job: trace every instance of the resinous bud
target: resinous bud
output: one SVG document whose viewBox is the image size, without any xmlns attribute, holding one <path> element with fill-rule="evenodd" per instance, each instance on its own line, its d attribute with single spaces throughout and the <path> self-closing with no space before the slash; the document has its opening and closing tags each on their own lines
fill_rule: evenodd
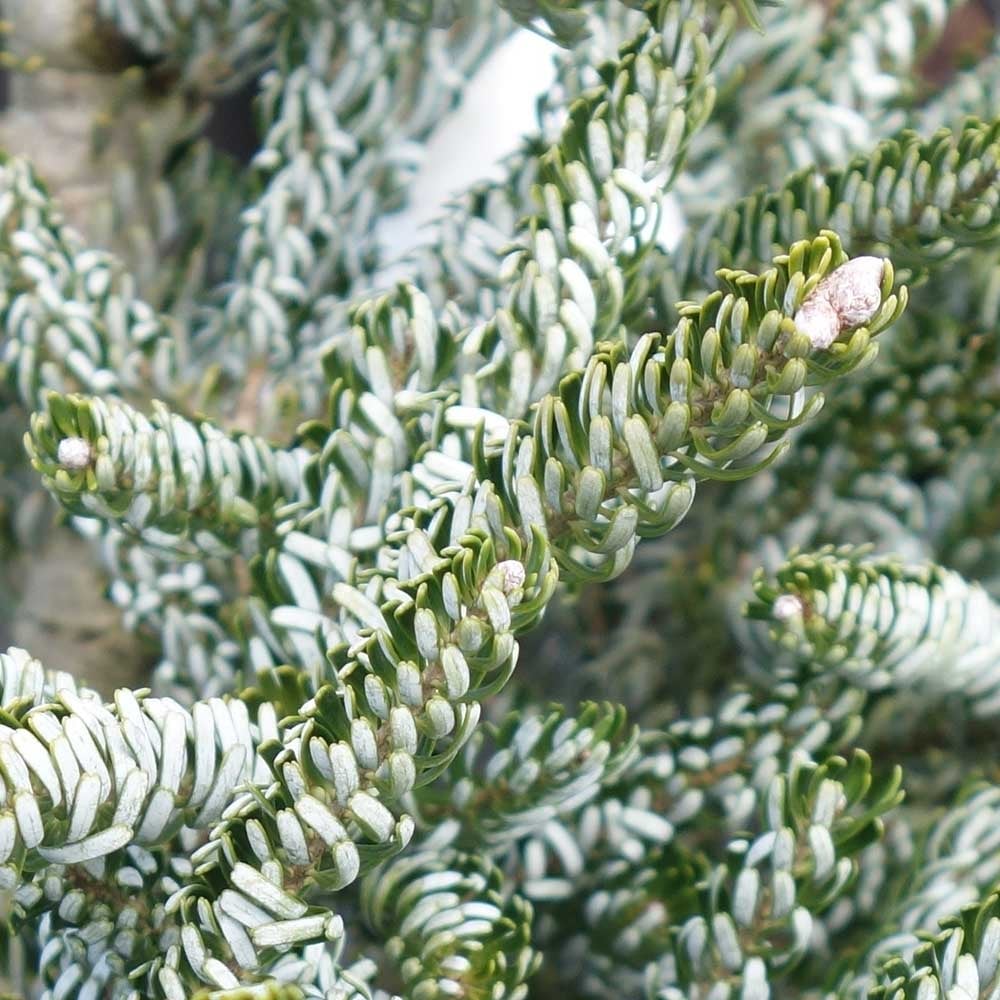
<svg viewBox="0 0 1000 1000">
<path fill-rule="evenodd" d="M 863 325 L 872 319 L 882 304 L 882 285 L 885 263 L 881 257 L 861 256 L 846 262 L 824 278 L 799 308 L 794 317 L 796 328 L 807 335 L 815 349 L 827 349 L 843 331 Z"/>
</svg>

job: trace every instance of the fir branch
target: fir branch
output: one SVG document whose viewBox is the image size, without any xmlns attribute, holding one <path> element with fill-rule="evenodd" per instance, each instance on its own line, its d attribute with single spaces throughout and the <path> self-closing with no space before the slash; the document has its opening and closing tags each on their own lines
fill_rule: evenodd
<svg viewBox="0 0 1000 1000">
<path fill-rule="evenodd" d="M 105 858 L 135 842 L 149 846 L 161 844 L 183 825 L 206 826 L 217 821 L 243 783 L 262 775 L 256 748 L 261 741 L 278 737 L 274 706 L 261 705 L 253 719 L 242 702 L 211 699 L 188 711 L 171 701 L 150 698 L 121 689 L 113 705 L 105 705 L 95 692 L 77 688 L 70 675 L 46 672 L 22 650 L 12 649 L 0 656 L 5 736 L 0 751 L 4 769 L 3 854 L 2 879 L 7 888 L 18 889 L 27 873 L 49 865 L 81 865 L 96 881 L 106 877 Z"/>
<path fill-rule="evenodd" d="M 997 711 L 996 679 L 990 669 L 1000 618 L 1000 610 L 979 586 L 933 564 L 907 566 L 892 558 L 868 558 L 862 551 L 825 549 L 795 556 L 768 581 L 761 572 L 755 580 L 756 600 L 747 606 L 746 615 L 770 623 L 764 648 L 770 649 L 768 670 L 776 677 L 804 676 L 819 671 L 834 671 L 846 681 L 872 691 L 911 689 L 930 699 L 952 692 L 962 695 L 976 715 L 989 716 Z"/>
<path fill-rule="evenodd" d="M 881 912 L 877 940 L 868 942 L 860 962 L 855 961 L 844 982 L 837 984 L 840 995 L 861 998 L 871 994 L 878 968 L 899 955 L 910 957 L 921 945 L 921 940 L 938 932 L 940 922 L 970 906 L 976 906 L 1000 878 L 997 849 L 1000 832 L 997 825 L 1000 791 L 996 786 L 979 782 L 964 790 L 929 831 L 911 864 L 909 883 L 886 915 Z"/>
<path fill-rule="evenodd" d="M 381 264 L 372 225 L 402 195 L 414 159 L 397 140 L 422 138 L 506 23 L 489 0 L 469 11 L 451 0 L 402 0 L 417 26 L 387 18 L 392 0 L 327 9 L 322 1 L 171 8 L 104 0 L 104 8 L 203 91 L 269 66 L 260 107 L 266 136 L 227 282 L 194 305 L 180 285 L 174 327 L 136 299 L 117 262 L 83 250 L 30 176 L 0 238 L 0 267 L 14 283 L 1 303 L 7 383 L 38 407 L 28 445 L 52 492 L 103 547 L 126 618 L 164 644 L 156 692 L 119 692 L 109 705 L 14 653 L 1 658 L 0 829 L 14 928 L 38 924 L 43 990 L 159 1000 L 373 1000 L 380 970 L 409 997 L 479 992 L 522 998 L 542 947 L 574 995 L 758 999 L 780 990 L 917 997 L 993 989 L 997 909 L 926 948 L 915 940 L 994 884 L 994 788 L 957 800 L 914 857 L 900 850 L 968 762 L 965 726 L 935 759 L 894 739 L 942 697 L 989 719 L 999 703 L 989 667 L 997 611 L 985 591 L 944 567 L 840 549 L 796 556 L 757 586 L 750 623 L 717 641 L 752 547 L 770 566 L 788 543 L 866 538 L 985 575 L 994 540 L 994 321 L 1000 124 L 967 121 L 955 137 L 900 135 L 837 171 L 818 166 L 721 212 L 670 257 L 657 242 L 664 196 L 716 151 L 722 167 L 768 131 L 775 107 L 792 114 L 774 134 L 773 162 L 819 154 L 828 163 L 917 113 L 905 73 L 940 29 L 949 0 L 847 0 L 839 13 L 797 7 L 758 50 L 728 6 L 695 0 L 639 4 L 619 23 L 642 26 L 614 60 L 595 70 L 583 44 L 563 60 L 563 83 L 504 183 L 478 188 L 439 230 L 460 239 L 412 266 L 420 280 L 373 297 Z M 586 706 L 577 717 L 529 709 L 477 734 L 482 706 L 508 684 L 557 587 L 615 578 L 628 568 L 639 539 L 675 532 L 703 481 L 695 521 L 671 536 L 669 581 L 656 553 L 591 629 L 614 698 L 655 690 L 658 715 L 711 709 L 634 736 L 619 708 Z M 567 38 L 596 23 L 576 0 L 516 3 L 521 18 Z M 882 816 L 898 802 L 898 761 L 915 764 L 916 803 L 882 842 Z M 206 398 L 223 420 L 262 435 L 307 416 L 287 449 L 191 414 Z M 899 326 L 877 370 L 874 338 L 901 317 L 909 275 L 921 279 L 924 302 Z M 362 897 L 378 964 L 345 943 Z M 765 690 L 733 694 L 737 645 Z M 553 671 L 576 671 L 560 628 L 547 628 Z M 819 421 L 820 390 L 842 379 L 846 391 Z M 732 60 L 757 52 L 740 92 Z M 965 89 L 927 106 L 928 116 L 964 100 Z M 875 759 L 850 751 L 863 726 Z M 796 431 L 799 461 L 777 463 Z M 884 31 L 901 12 L 911 15 L 903 34 Z M 152 387 L 169 402 L 143 414 Z"/>
<path fill-rule="evenodd" d="M 300 394 L 299 413 L 315 414 L 321 394 L 316 356 L 321 344 L 344 331 L 346 303 L 369 285 L 381 257 L 374 225 L 379 214 L 398 207 L 416 167 L 415 144 L 407 155 L 406 139 L 417 144 L 456 102 L 465 81 L 507 29 L 507 22 L 492 15 L 492 0 L 478 0 L 455 31 L 418 30 L 384 17 L 378 5 L 355 4 L 316 30 L 310 20 L 296 21 L 277 47 L 277 66 L 264 76 L 259 107 L 263 143 L 252 164 L 261 192 L 244 213 L 231 275 L 197 313 L 192 338 L 201 350 L 216 358 L 229 378 L 239 382 L 257 359 L 267 364 L 270 391 L 284 379 Z M 350 75 L 338 70 L 350 65 Z"/>
<path fill-rule="evenodd" d="M 124 628 L 157 639 L 161 658 L 153 670 L 149 684 L 155 696 L 173 698 L 186 705 L 198 697 L 213 697 L 235 692 L 242 672 L 244 650 L 232 635 L 239 620 L 240 596 L 249 586 L 231 578 L 232 563 L 238 556 L 216 559 L 204 555 L 203 561 L 178 561 L 173 548 L 168 556 L 153 546 L 150 531 L 139 539 L 110 527 L 99 533 L 99 556 L 113 577 L 107 596 L 121 611 Z M 81 534 L 93 534 L 98 522 L 75 523 Z"/>
<path fill-rule="evenodd" d="M 700 3 L 660 3 L 652 24 L 625 47 L 616 64 L 603 67 L 603 85 L 575 101 L 560 140 L 539 157 L 537 200 L 545 207 L 530 217 L 503 265 L 501 279 L 507 287 L 506 304 L 487 325 L 473 329 L 463 344 L 463 354 L 480 359 L 475 403 L 512 418 L 524 416 L 530 404 L 555 387 L 561 374 L 581 364 L 597 342 L 615 337 L 647 295 L 641 262 L 656 238 L 664 196 L 681 166 L 689 142 L 710 114 L 714 98 L 712 70 L 733 32 L 733 19 L 728 7 L 714 24 Z"/>
<path fill-rule="evenodd" d="M 592 25 L 588 18 L 588 8 L 593 6 L 593 0 L 497 0 L 499 6 L 508 12 L 514 20 L 558 44 L 567 47 L 579 46 L 589 38 Z M 443 23 L 454 17 L 454 11 L 445 0 L 395 0 L 389 7 L 394 16 L 404 16 L 414 19 Z M 748 23 L 758 31 L 761 27 L 759 6 L 774 5 L 778 0 L 738 0 L 737 7 Z M 652 15 L 661 0 L 616 0 L 627 6 L 644 10 Z"/>
<path fill-rule="evenodd" d="M 488 995 L 499 1000 L 518 1000 L 528 995 L 524 983 L 536 969 L 540 957 L 530 945 L 532 906 L 515 894 L 502 894 L 502 873 L 485 858 L 459 852 L 446 846 L 443 829 L 431 842 L 375 869 L 362 883 L 361 896 L 365 918 L 386 942 L 386 951 L 399 970 L 408 995 L 433 1000 L 460 995 Z"/>
<path fill-rule="evenodd" d="M 401 849 L 412 835 L 412 821 L 389 808 L 415 786 L 434 779 L 469 736 L 478 716 L 478 701 L 503 685 L 517 662 L 516 636 L 538 620 L 557 580 L 555 557 L 571 569 L 595 570 L 569 554 L 584 538 L 549 497 L 545 470 L 573 456 L 578 468 L 586 468 L 567 446 L 610 455 L 620 448 L 625 456 L 639 447 L 640 420 L 650 439 L 675 456 L 684 444 L 694 453 L 708 449 L 715 465 L 704 465 L 701 475 L 718 474 L 728 457 L 713 441 L 741 440 L 754 425 L 779 435 L 789 420 L 774 417 L 770 429 L 761 421 L 771 394 L 795 393 L 808 377 L 824 380 L 857 367 L 870 352 L 870 332 L 860 327 L 842 347 L 812 355 L 808 339 L 783 320 L 840 257 L 832 236 L 794 247 L 776 268 L 757 278 L 731 273 L 733 292 L 692 310 L 660 352 L 649 340 L 632 361 L 598 354 L 582 384 L 615 387 L 628 377 L 649 396 L 612 391 L 604 400 L 571 378 L 558 397 L 543 401 L 534 429 L 512 426 L 494 442 L 485 437 L 478 413 L 473 421 L 479 469 L 493 476 L 441 496 L 430 511 L 388 537 L 396 552 L 381 608 L 361 590 L 335 587 L 332 595 L 364 625 L 352 647 L 333 651 L 332 662 L 341 682 L 322 686 L 276 743 L 263 747 L 274 780 L 265 793 L 233 806 L 196 859 L 199 875 L 167 904 L 185 927 L 196 927 L 200 900 L 243 899 L 272 884 L 266 907 L 273 922 L 294 921 L 296 943 L 322 936 L 335 914 L 300 922 L 309 909 L 302 896 L 348 885 L 362 869 Z M 744 369 L 761 402 L 741 416 L 750 428 L 724 420 L 725 409 L 707 408 L 685 419 L 690 437 L 667 441 L 647 428 L 660 404 L 656 386 L 671 384 L 671 371 L 682 361 L 683 378 L 674 375 L 673 406 L 685 408 L 695 370 L 722 377 L 733 342 L 718 330 L 739 330 L 742 355 L 766 331 L 770 370 Z M 609 514 L 592 513 L 596 554 L 611 572 L 627 563 L 638 531 L 667 530 L 688 507 L 669 503 L 671 481 L 648 482 L 646 465 L 634 461 L 607 478 Z M 199 931 L 190 971 L 195 980 L 211 975 L 205 963 L 223 941 Z M 898 312 L 901 303 L 888 292 L 892 267 L 885 266 L 881 308 L 872 323 L 876 330 Z M 579 398 L 595 400 L 589 422 L 604 427 L 606 439 L 576 427 Z M 547 429 L 558 403 L 571 435 L 559 446 Z M 683 488 L 692 474 L 682 465 L 675 471 L 654 463 Z M 266 935 L 260 945 L 261 962 L 269 961 Z M 649 501 L 665 485 L 663 506 Z M 784 324 L 787 339 L 774 346 Z"/>
<path fill-rule="evenodd" d="M 741 975 L 762 971 L 767 977 L 783 975 L 807 952 L 823 947 L 820 919 L 825 911 L 850 890 L 862 849 L 882 831 L 878 817 L 898 802 L 898 773 L 871 786 L 871 811 L 860 807 L 855 825 L 844 816 L 834 838 L 844 851 L 834 865 L 821 832 L 813 827 L 825 813 L 809 799 L 825 784 L 821 797 L 845 809 L 847 800 L 834 792 L 844 761 L 839 757 L 817 766 L 833 748 L 849 746 L 857 729 L 863 698 L 828 685 L 815 685 L 769 700 L 744 694 L 725 699 L 713 717 L 684 720 L 663 735 L 645 734 L 637 758 L 588 805 L 559 817 L 559 827 L 523 834 L 517 854 L 523 868 L 505 866 L 538 908 L 540 926 L 548 929 L 548 945 L 577 971 L 574 981 L 585 995 L 602 996 L 613 988 L 638 996 L 641 982 L 657 984 L 663 997 L 698 989 L 689 977 L 694 959 L 686 945 L 703 930 L 703 946 L 721 951 L 733 940 L 723 932 L 754 917 L 754 929 L 739 932 L 746 972 L 730 950 L 717 974 L 698 973 L 736 990 Z M 772 850 L 795 860 L 793 871 L 771 866 Z M 775 836 L 781 801 L 799 818 L 784 817 L 785 831 Z M 867 773 L 867 759 L 861 754 L 847 770 Z M 707 861 L 722 848 L 730 859 L 721 867 Z M 781 840 L 794 834 L 801 844 L 791 852 Z M 773 924 L 764 912 L 772 905 L 779 911 Z M 851 794 L 868 794 L 862 780 Z M 773 885 L 758 871 L 766 863 Z M 798 786 L 803 797 L 786 790 Z"/>
<path fill-rule="evenodd" d="M 646 22 L 645 14 L 622 5 L 621 0 L 605 0 L 588 8 L 588 36 L 586 43 L 558 53 L 555 59 L 556 74 L 553 86 L 539 98 L 538 131 L 524 140 L 520 149 L 502 164 L 502 178 L 476 184 L 449 205 L 434 223 L 432 237 L 400 263 L 416 284 L 425 291 L 439 311 L 447 304 L 457 305 L 468 320 L 492 316 L 506 303 L 500 265 L 524 227 L 524 220 L 536 216 L 539 206 L 539 158 L 558 138 L 564 126 L 564 111 L 589 91 L 603 86 L 601 71 L 630 40 L 640 35 Z"/>
<path fill-rule="evenodd" d="M 178 941 L 162 904 L 191 872 L 191 864 L 184 855 L 185 843 L 175 842 L 152 851 L 132 843 L 119 854 L 112 878 L 103 879 L 79 866 L 48 866 L 33 881 L 22 886 L 15 895 L 18 904 L 38 920 L 39 976 L 48 989 L 42 996 L 52 998 L 90 990 L 115 1000 L 138 1000 L 140 994 L 131 972 L 161 952 L 176 949 Z"/>
<path fill-rule="evenodd" d="M 826 909 L 847 888 L 855 869 L 854 855 L 881 833 L 881 816 L 901 801 L 899 771 L 882 781 L 873 781 L 867 756 L 859 751 L 848 761 L 836 757 L 819 766 L 793 764 L 787 775 L 779 775 L 769 787 L 762 833 L 730 844 L 732 860 L 712 871 L 705 882 L 701 912 L 681 922 L 676 940 L 677 981 L 663 984 L 656 993 L 658 1000 L 701 996 L 712 986 L 723 996 L 768 996 L 770 980 L 796 964 L 810 945 L 813 915 Z"/>
<path fill-rule="evenodd" d="M 665 339 L 647 334 L 628 356 L 620 344 L 602 344 L 583 372 L 564 379 L 558 393 L 539 402 L 530 434 L 493 417 L 484 409 L 451 408 L 445 417 L 454 427 L 484 427 L 472 459 L 477 479 L 493 479 L 510 509 L 544 532 L 560 561 L 578 575 L 614 574 L 611 561 L 600 557 L 631 549 L 632 532 L 648 535 L 666 532 L 684 516 L 670 501 L 693 473 L 696 478 L 740 479 L 765 466 L 776 453 L 731 472 L 728 467 L 812 416 L 815 404 L 778 417 L 775 396 L 793 396 L 806 384 L 822 383 L 837 373 L 852 371 L 872 358 L 871 337 L 899 314 L 906 297 L 890 294 L 892 266 L 882 262 L 881 306 L 872 314 L 870 327 L 860 327 L 824 357 L 786 317 L 816 290 L 824 274 L 844 259 L 834 234 L 826 234 L 811 242 L 802 242 L 776 260 L 778 267 L 757 277 L 740 272 L 722 272 L 719 277 L 732 289 L 727 295 L 716 293 L 700 304 L 681 304 L 681 321 Z M 572 554 L 578 545 L 595 556 L 591 565 Z"/>
<path fill-rule="evenodd" d="M 304 454 L 275 448 L 258 438 L 242 434 L 226 435 L 207 422 L 193 423 L 155 403 L 150 419 L 120 401 L 48 394 L 44 410 L 34 416 L 26 445 L 35 468 L 41 473 L 45 484 L 72 513 L 117 522 L 136 532 L 152 528 L 169 535 L 180 535 L 196 544 L 203 533 L 210 539 L 209 548 L 235 539 L 241 531 L 260 527 L 276 506 L 295 499 L 300 488 Z"/>
<path fill-rule="evenodd" d="M 939 268 L 911 299 L 907 315 L 884 342 L 878 362 L 831 400 L 822 417 L 797 442 L 800 457 L 797 469 L 787 469 L 782 481 L 792 487 L 795 477 L 808 472 L 815 461 L 833 445 L 849 452 L 850 460 L 842 473 L 845 483 L 837 491 L 847 492 L 846 480 L 871 472 L 887 473 L 923 484 L 931 476 L 952 475 L 951 466 L 964 448 L 988 435 L 1000 403 L 1000 389 L 996 377 L 998 345 L 993 333 L 1000 294 L 1000 257 L 981 251 L 973 258 L 951 267 Z M 876 418 L 874 427 L 861 419 L 863 413 Z"/>
<path fill-rule="evenodd" d="M 981 903 L 963 907 L 942 923 L 944 929 L 920 945 L 912 954 L 897 954 L 884 961 L 877 977 L 877 984 L 869 993 L 870 1000 L 886 1000 L 890 997 L 908 1000 L 918 997 L 942 997 L 953 995 L 975 997 L 988 996 L 995 990 L 1000 972 L 1000 949 L 996 946 L 1000 933 L 1000 897 L 993 891 Z"/>
<path fill-rule="evenodd" d="M 87 392 L 116 395 L 159 391 L 174 399 L 184 392 L 177 379 L 187 363 L 186 344 L 179 330 L 137 297 L 134 282 L 111 254 L 85 248 L 80 236 L 67 226 L 42 185 L 26 162 L 4 156 L 0 161 L 0 281 L 4 288 L 0 308 L 5 334 L 0 372 L 16 389 L 25 406 L 37 406 L 49 390 L 68 391 L 77 388 Z"/>
<path fill-rule="evenodd" d="M 443 322 L 436 322 L 424 296 L 404 285 L 394 295 L 354 308 L 351 334 L 334 347 L 325 364 L 332 384 L 329 430 L 314 424 L 305 432 L 323 448 L 310 477 L 324 488 L 323 514 L 298 519 L 279 558 L 305 565 L 300 575 L 328 588 L 318 572 L 332 568 L 340 579 L 349 580 L 354 570 L 349 549 L 364 551 L 362 567 L 384 541 L 383 505 L 408 506 L 429 497 L 439 482 L 468 474 L 450 460 L 451 440 L 410 473 L 409 468 L 420 453 L 433 449 L 450 429 L 441 421 L 446 393 L 461 384 L 464 403 L 518 418 L 569 369 L 584 362 L 599 336 L 615 336 L 632 300 L 642 301 L 645 287 L 632 282 L 639 269 L 615 270 L 612 251 L 623 265 L 649 247 L 659 200 L 679 162 L 686 140 L 711 105 L 710 69 L 731 31 L 731 17 L 723 15 L 710 36 L 702 30 L 703 6 L 686 3 L 659 5 L 654 20 L 630 46 L 619 65 L 607 65 L 601 85 L 576 103 L 570 123 L 542 158 L 546 212 L 527 221 L 523 247 L 511 256 L 505 294 L 513 304 L 484 325 L 471 322 L 464 330 L 448 311 Z M 299 616 L 303 626 L 293 631 L 333 633 L 333 623 Z M 638 128 L 644 120 L 655 133 L 651 150 Z M 344 506 L 361 514 L 351 525 L 345 523 Z M 275 594 L 289 593 L 287 582 L 274 580 Z M 361 455 L 376 455 L 370 477 Z M 463 454 L 470 454 L 460 435 L 450 434 Z M 316 535 L 337 547 L 332 551 L 316 543 Z M 462 344 L 460 356 L 452 361 L 453 342 Z M 307 659 L 322 663 L 318 649 Z"/>
<path fill-rule="evenodd" d="M 566 741 L 549 756 L 533 752 L 531 739 L 547 730 L 511 715 L 499 731 L 507 737 L 480 774 L 466 774 L 460 757 L 444 780 L 463 822 L 462 838 L 490 842 L 492 855 L 515 887 L 535 904 L 545 949 L 559 956 L 556 965 L 575 970 L 574 989 L 597 998 L 616 988 L 625 995 L 640 995 L 643 980 L 672 981 L 671 925 L 680 914 L 698 910 L 692 886 L 708 874 L 700 853 L 722 849 L 729 840 L 754 826 L 768 799 L 774 775 L 851 745 L 860 725 L 864 696 L 820 680 L 798 689 L 786 684 L 769 698 L 744 692 L 725 697 L 710 716 L 679 720 L 664 733 L 645 732 L 632 752 L 628 743 L 610 758 L 604 752 L 594 766 L 586 754 L 574 759 L 566 752 L 580 737 L 595 738 L 580 721 L 564 719 L 553 733 L 565 733 Z M 507 771 L 526 783 L 520 794 L 489 806 L 495 776 Z M 416 790 L 417 814 L 438 817 L 440 801 L 434 787 Z M 567 798 L 560 789 L 578 788 L 581 795 Z"/>
<path fill-rule="evenodd" d="M 680 63 L 693 60 L 699 51 L 717 51 L 721 43 L 717 39 L 711 42 L 707 41 L 703 43 L 700 35 L 681 32 L 681 37 L 687 40 L 673 52 L 673 58 Z M 665 9 L 657 15 L 659 26 L 666 36 L 679 30 L 680 22 L 670 19 L 674 16 L 671 12 L 672 9 Z M 367 502 L 363 505 L 366 511 L 366 520 L 370 521 L 378 513 L 379 507 L 379 502 L 376 497 L 369 497 Z M 185 627 L 188 631 L 203 631 L 194 620 L 183 619 Z M 376 469 L 373 481 L 376 485 L 384 483 L 387 476 Z M 357 468 L 357 461 L 351 461 L 352 455 L 348 452 L 345 456 L 349 468 L 353 470 Z M 287 650 L 279 648 L 276 653 L 278 661 L 287 657 Z M 341 576 L 344 577 L 348 571 L 344 568 L 345 564 L 342 559 L 337 564 L 340 569 Z M 384 393 L 378 393 L 390 407 L 394 406 L 394 399 L 386 399 Z M 281 142 L 286 145 L 292 140 L 282 132 Z M 694 96 L 701 92 L 699 88 L 701 84 L 692 88 L 691 92 Z M 659 58 L 662 58 L 662 53 L 654 47 L 651 51 Z M 398 442 L 394 442 L 393 447 L 393 452 L 398 455 L 399 451 Z M 369 359 L 366 363 L 366 367 L 374 362 L 374 357 L 369 354 Z M 338 440 L 342 441 L 345 449 L 348 448 L 349 442 L 343 442 L 343 435 L 341 435 Z M 380 449 L 376 447 L 376 454 L 382 454 L 387 450 L 384 448 Z M 346 556 L 347 564 L 349 566 L 354 556 Z M 332 503 L 334 499 L 332 494 L 328 494 L 329 499 L 326 503 Z M 361 409 L 365 409 L 365 401 L 362 397 L 359 402 L 362 404 Z M 337 452 L 329 452 L 330 458 L 335 458 Z M 304 538 L 305 536 L 297 533 L 294 538 Z M 405 468 L 405 458 L 396 460 L 401 462 Z M 365 423 L 369 423 L 368 416 L 362 418 Z M 299 579 L 303 576 L 300 571 L 295 579 Z M 309 602 L 307 606 L 312 607 L 315 602 Z M 257 312 L 257 318 L 265 313 Z M 356 451 L 352 454 L 356 457 L 360 453 Z M 616 138 L 616 142 L 621 142 L 622 138 Z M 415 317 L 419 319 L 419 309 Z M 405 456 L 407 450 L 403 449 L 403 455 Z M 330 532 L 328 530 L 325 535 L 330 536 Z M 673 92 L 668 87 L 668 94 Z M 656 115 L 659 115 L 660 111 L 655 111 Z M 317 44 L 322 43 L 322 37 Z M 203 338 L 199 338 L 199 343 L 201 343 Z M 266 644 L 273 647 L 273 643 Z M 573 143 L 576 140 L 571 137 Z M 251 225 L 257 224 L 251 221 Z M 259 241 L 253 244 L 258 245 Z M 684 31 L 688 31 L 685 26 Z M 682 99 L 687 100 L 687 96 Z M 686 90 L 680 93 L 686 93 Z M 289 572 L 293 571 L 289 568 Z M 375 343 L 378 343 L 377 338 Z M 275 307 L 277 310 L 277 303 Z"/>
<path fill-rule="evenodd" d="M 927 118 L 912 108 L 920 100 L 920 63 L 946 29 L 948 17 L 962 6 L 954 0 L 850 0 L 839 5 L 834 16 L 820 3 L 786 5 L 764 12 L 762 34 L 743 33 L 735 40 L 731 59 L 719 80 L 720 100 L 713 122 L 695 140 L 687 172 L 676 189 L 688 222 L 695 225 L 716 213 L 719 202 L 731 199 L 731 192 L 782 183 L 791 170 L 840 168 L 852 155 L 866 152 L 875 142 L 908 126 L 928 135 L 944 122 L 927 127 Z M 961 125 L 960 116 L 947 124 Z"/>
<path fill-rule="evenodd" d="M 663 303 L 668 303 L 691 290 L 711 285 L 717 268 L 769 259 L 776 244 L 783 244 L 826 225 L 838 231 L 850 253 L 881 251 L 891 255 L 904 276 L 922 273 L 930 265 L 938 265 L 961 249 L 991 244 L 997 236 L 1000 219 L 1000 150 L 997 144 L 1000 122 L 968 121 L 958 134 L 942 131 L 926 141 L 911 132 L 880 143 L 872 152 L 857 156 L 843 169 L 825 172 L 811 168 L 792 176 L 780 189 L 757 192 L 711 218 L 700 231 L 686 235 L 671 259 L 671 269 L 664 274 Z"/>
<path fill-rule="evenodd" d="M 515 842 L 539 837 L 560 855 L 561 864 L 571 876 L 582 873 L 585 858 L 575 848 L 574 838 L 564 836 L 563 817 L 579 812 L 636 760 L 636 732 L 626 727 L 624 711 L 618 705 L 583 704 L 574 717 L 557 708 L 541 715 L 508 714 L 497 726 L 481 726 L 437 784 L 418 791 L 413 804 L 421 824 L 432 828 L 448 819 L 459 823 L 455 846 L 478 845 L 506 868 Z M 555 882 L 542 875 L 534 885 L 521 881 L 521 891 L 530 898 L 546 898 L 546 885 L 555 890 Z"/>
<path fill-rule="evenodd" d="M 582 42 L 587 35 L 587 15 L 580 0 L 498 0 L 499 4 L 518 22 L 529 27 L 559 44 L 565 46 L 573 46 Z"/>
<path fill-rule="evenodd" d="M 584 371 L 563 380 L 559 393 L 539 402 L 531 432 L 484 408 L 451 406 L 443 412 L 442 428 L 467 437 L 468 463 L 455 462 L 446 449 L 426 451 L 412 473 L 431 495 L 444 491 L 454 499 L 433 501 L 422 516 L 386 520 L 387 544 L 377 557 L 379 572 L 365 583 L 366 600 L 379 601 L 387 571 L 405 579 L 427 560 L 397 564 L 410 528 L 433 522 L 447 545 L 456 542 L 486 500 L 484 490 L 498 491 L 485 510 L 501 504 L 511 513 L 486 515 L 490 529 L 500 541 L 504 518 L 513 517 L 526 543 L 535 529 L 556 541 L 554 555 L 575 578 L 608 579 L 623 571 L 638 538 L 671 530 L 688 511 L 694 478 L 738 479 L 752 474 L 777 456 L 775 448 L 755 463 L 732 469 L 726 467 L 772 443 L 819 410 L 818 397 L 798 412 L 795 394 L 807 383 L 815 384 L 869 362 L 874 351 L 869 328 L 861 327 L 828 354 L 812 353 L 808 337 L 796 331 L 789 316 L 829 269 L 844 259 L 834 236 L 829 235 L 797 245 L 775 270 L 755 279 L 734 271 L 726 276 L 734 291 L 683 308 L 684 318 L 665 339 L 650 335 L 639 341 L 630 357 L 620 343 L 603 345 Z M 901 310 L 906 295 L 890 295 L 891 264 L 883 269 L 883 306 L 871 320 L 871 330 L 879 330 Z M 307 644 L 318 626 L 327 636 L 346 626 L 305 613 L 286 622 Z M 310 605 L 308 589 L 290 589 L 268 570 L 269 603 Z M 305 661 L 311 670 L 324 659 L 318 648 Z M 775 403 L 774 395 L 791 397 L 792 406 Z M 357 627 L 346 624 L 348 641 Z"/>
</svg>

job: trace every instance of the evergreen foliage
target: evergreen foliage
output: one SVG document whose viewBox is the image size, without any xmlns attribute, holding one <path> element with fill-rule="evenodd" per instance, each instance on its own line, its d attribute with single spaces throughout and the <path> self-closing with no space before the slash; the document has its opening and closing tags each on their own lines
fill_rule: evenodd
<svg viewBox="0 0 1000 1000">
<path fill-rule="evenodd" d="M 671 1000 L 758 1000 L 786 996 L 923 1000 L 994 997 L 1000 987 L 1000 778 L 994 720 L 1000 712 L 1000 384 L 996 338 L 1000 313 L 1000 64 L 995 41 L 935 90 L 922 67 L 962 8 L 945 0 L 848 0 L 777 7 L 748 0 L 370 0 L 366 3 L 96 0 L 84 25 L 129 55 L 125 80 L 185 96 L 191 114 L 165 161 L 120 166 L 87 236 L 71 226 L 40 172 L 11 148 L 0 161 L 0 556 L 17 568 L 57 517 L 89 542 L 123 622 L 154 651 L 148 679 L 118 691 L 14 645 L 0 655 L 0 885 L 3 971 L 18 995 L 46 1000 L 417 1000 L 575 996 Z M 492 49 L 521 26 L 552 41 L 557 82 L 539 101 L 537 127 L 494 180 L 476 185 L 444 210 L 427 245 L 396 261 L 375 224 L 405 203 L 424 141 Z M 253 90 L 259 149 L 243 167 L 199 137 L 200 103 L 244 88 Z M 686 218 L 680 241 L 667 247 L 663 219 L 673 203 Z M 15 568 L 0 613 L 16 604 Z"/>
</svg>

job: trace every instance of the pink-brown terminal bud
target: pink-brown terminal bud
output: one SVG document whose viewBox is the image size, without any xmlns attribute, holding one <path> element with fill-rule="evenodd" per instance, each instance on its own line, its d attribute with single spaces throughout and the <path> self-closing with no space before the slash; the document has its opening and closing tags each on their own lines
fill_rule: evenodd
<svg viewBox="0 0 1000 1000">
<path fill-rule="evenodd" d="M 860 326 L 872 319 L 882 303 L 881 285 L 884 273 L 884 259 L 872 256 L 862 256 L 850 260 L 822 279 L 814 291 L 801 305 L 794 317 L 795 326 L 808 336 L 815 349 L 827 349 L 843 331 Z"/>
</svg>

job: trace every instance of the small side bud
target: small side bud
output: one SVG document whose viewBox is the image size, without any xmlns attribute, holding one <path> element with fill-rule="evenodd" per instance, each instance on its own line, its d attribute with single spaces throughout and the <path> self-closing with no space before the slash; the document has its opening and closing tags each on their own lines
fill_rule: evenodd
<svg viewBox="0 0 1000 1000">
<path fill-rule="evenodd" d="M 772 612 L 775 619 L 784 622 L 803 615 L 804 609 L 804 604 L 799 596 L 792 594 L 782 594 L 776 598 L 773 605 Z"/>
<path fill-rule="evenodd" d="M 93 449 L 88 441 L 79 437 L 68 437 L 59 442 L 57 453 L 57 460 L 63 468 L 73 471 L 81 471 L 88 468 L 92 464 L 93 458 Z"/>
<path fill-rule="evenodd" d="M 501 588 L 506 596 L 523 586 L 525 579 L 525 570 L 523 564 L 517 560 L 509 559 L 498 564 L 497 568 L 501 573 Z"/>
</svg>

